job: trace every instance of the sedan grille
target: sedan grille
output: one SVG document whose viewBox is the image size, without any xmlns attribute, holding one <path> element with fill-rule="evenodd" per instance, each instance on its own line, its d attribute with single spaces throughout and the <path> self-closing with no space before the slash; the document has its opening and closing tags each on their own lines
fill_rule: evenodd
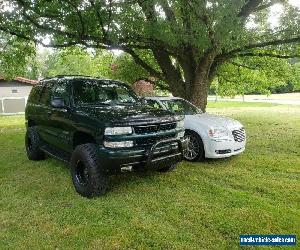
<svg viewBox="0 0 300 250">
<path fill-rule="evenodd" d="M 245 129 L 243 128 L 240 129 L 231 131 L 235 141 L 237 142 L 241 142 L 245 141 L 246 136 L 245 131 Z"/>
</svg>

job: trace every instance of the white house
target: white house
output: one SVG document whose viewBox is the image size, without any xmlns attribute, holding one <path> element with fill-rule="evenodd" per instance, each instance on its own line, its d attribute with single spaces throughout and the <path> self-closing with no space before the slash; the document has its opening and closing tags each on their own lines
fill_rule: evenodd
<svg viewBox="0 0 300 250">
<path fill-rule="evenodd" d="M 6 80 L 0 77 L 0 114 L 19 114 L 24 113 L 27 100 L 28 97 L 31 90 L 32 86 L 36 84 L 39 81 L 27 79 L 22 77 L 16 77 L 15 79 L 11 80 Z"/>
</svg>

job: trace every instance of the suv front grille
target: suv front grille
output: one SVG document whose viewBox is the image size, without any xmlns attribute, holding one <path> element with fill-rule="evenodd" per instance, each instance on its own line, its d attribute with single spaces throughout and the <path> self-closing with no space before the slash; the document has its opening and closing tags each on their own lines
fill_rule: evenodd
<svg viewBox="0 0 300 250">
<path fill-rule="evenodd" d="M 175 137 L 175 133 L 174 135 L 155 136 L 146 138 L 142 138 L 136 139 L 136 145 L 139 146 L 147 146 L 152 145 L 161 140 L 163 140 L 170 139 Z"/>
<path fill-rule="evenodd" d="M 165 131 L 172 130 L 176 128 L 176 123 L 166 123 L 164 124 L 147 125 L 143 126 L 134 126 L 134 130 L 136 134 L 146 134 L 155 133 L 161 131 Z"/>
<path fill-rule="evenodd" d="M 243 128 L 240 129 L 231 131 L 235 141 L 237 142 L 241 142 L 245 141 L 245 137 L 246 137 L 245 133 L 245 129 Z"/>
</svg>

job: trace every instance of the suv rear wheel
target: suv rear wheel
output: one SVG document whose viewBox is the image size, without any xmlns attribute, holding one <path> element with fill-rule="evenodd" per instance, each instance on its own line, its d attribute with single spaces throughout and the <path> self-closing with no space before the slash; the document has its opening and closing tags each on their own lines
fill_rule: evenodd
<svg viewBox="0 0 300 250">
<path fill-rule="evenodd" d="M 25 139 L 25 144 L 27 156 L 29 160 L 35 160 L 33 161 L 41 160 L 45 158 L 45 156 L 44 152 L 40 150 L 40 139 L 38 134 L 35 128 L 33 127 L 29 127 L 26 132 Z"/>
<path fill-rule="evenodd" d="M 99 159 L 96 152 L 96 148 L 95 144 L 87 143 L 89 144 L 85 144 L 77 146 L 74 151 L 71 158 L 71 174 L 73 183 L 75 188 L 78 193 L 85 197 L 91 198 L 93 197 L 102 195 L 106 193 L 108 188 L 108 177 L 101 169 L 99 165 Z"/>
</svg>

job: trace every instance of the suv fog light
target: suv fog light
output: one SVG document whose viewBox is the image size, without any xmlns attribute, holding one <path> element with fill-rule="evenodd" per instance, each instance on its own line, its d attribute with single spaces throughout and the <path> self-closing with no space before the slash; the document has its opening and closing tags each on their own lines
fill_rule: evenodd
<svg viewBox="0 0 300 250">
<path fill-rule="evenodd" d="M 105 141 L 104 144 L 104 146 L 108 148 L 112 148 L 133 147 L 133 141 L 123 141 L 115 142 L 109 141 Z"/>
</svg>

